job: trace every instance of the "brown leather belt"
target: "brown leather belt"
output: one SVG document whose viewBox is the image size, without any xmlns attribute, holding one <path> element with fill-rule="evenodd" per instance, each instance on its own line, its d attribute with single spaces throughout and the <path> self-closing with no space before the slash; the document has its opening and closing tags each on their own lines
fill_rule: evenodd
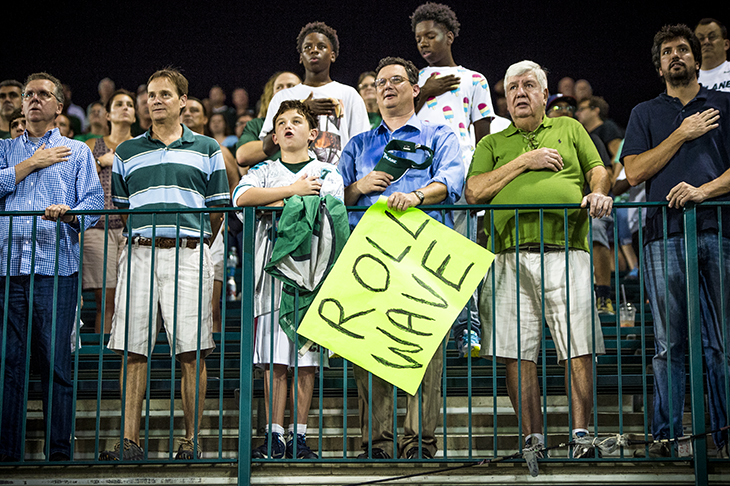
<svg viewBox="0 0 730 486">
<path fill-rule="evenodd" d="M 155 247 L 165 249 L 174 248 L 177 246 L 175 242 L 179 242 L 179 246 L 183 248 L 196 249 L 200 239 L 186 238 L 181 238 L 177 240 L 174 238 L 169 238 L 157 237 L 155 240 Z M 141 237 L 134 237 L 132 242 L 141 246 L 152 246 L 152 239 Z M 210 238 L 207 237 L 203 240 L 206 245 L 210 247 Z"/>
</svg>

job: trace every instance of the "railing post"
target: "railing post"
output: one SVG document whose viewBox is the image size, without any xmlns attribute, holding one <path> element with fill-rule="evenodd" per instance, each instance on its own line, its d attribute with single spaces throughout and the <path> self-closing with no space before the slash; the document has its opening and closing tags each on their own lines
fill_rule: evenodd
<svg viewBox="0 0 730 486">
<path fill-rule="evenodd" d="M 705 424 L 705 417 L 703 377 L 703 353 L 701 331 L 701 318 L 699 288 L 698 248 L 696 222 L 696 207 L 691 203 L 684 209 L 684 225 L 686 252 L 685 264 L 686 268 L 686 277 L 688 328 L 690 368 L 690 382 L 692 425 L 692 433 L 696 438 L 694 442 L 694 458 L 695 480 L 697 485 L 708 485 L 707 455 L 707 442 Z"/>
<path fill-rule="evenodd" d="M 254 243 L 255 215 L 253 207 L 243 208 L 242 282 L 240 352 L 240 369 L 239 428 L 238 455 L 238 484 L 245 485 L 250 484 L 251 472 L 251 433 L 253 429 L 251 412 L 252 396 L 252 362 L 254 334 L 253 329 L 254 301 L 254 264 L 255 252 Z"/>
</svg>

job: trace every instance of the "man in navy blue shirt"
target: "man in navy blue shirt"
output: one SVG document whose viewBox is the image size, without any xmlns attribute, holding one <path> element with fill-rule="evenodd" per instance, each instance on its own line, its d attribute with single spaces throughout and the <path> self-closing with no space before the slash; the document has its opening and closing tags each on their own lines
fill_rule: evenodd
<svg viewBox="0 0 730 486">
<path fill-rule="evenodd" d="M 648 207 L 645 232 L 645 248 L 646 282 L 654 323 L 656 353 L 653 359 L 654 383 L 654 409 L 652 433 L 654 439 L 673 439 L 683 435 L 682 422 L 686 380 L 684 368 L 687 338 L 687 312 L 683 208 L 688 203 L 730 200 L 730 131 L 720 118 L 730 116 L 730 94 L 708 90 L 698 84 L 697 75 L 702 58 L 700 42 L 686 25 L 665 26 L 655 37 L 652 52 L 653 63 L 666 86 L 666 91 L 654 99 L 634 107 L 628 124 L 622 157 L 628 181 L 634 186 L 646 180 L 647 201 L 669 201 L 666 213 L 667 240 L 665 254 L 663 207 Z M 727 425 L 725 378 L 727 358 L 722 334 L 729 335 L 730 293 L 721 294 L 721 281 L 730 282 L 730 211 L 721 206 L 722 237 L 718 238 L 719 224 L 716 205 L 697 210 L 698 246 L 702 316 L 702 337 L 707 375 L 711 429 L 716 431 Z M 712 433 L 719 457 L 728 457 L 727 431 Z M 651 457 L 671 456 L 671 447 L 665 443 L 654 443 L 648 450 Z M 723 267 L 719 260 L 721 248 L 725 256 Z M 722 308 L 726 318 L 722 322 Z"/>
</svg>

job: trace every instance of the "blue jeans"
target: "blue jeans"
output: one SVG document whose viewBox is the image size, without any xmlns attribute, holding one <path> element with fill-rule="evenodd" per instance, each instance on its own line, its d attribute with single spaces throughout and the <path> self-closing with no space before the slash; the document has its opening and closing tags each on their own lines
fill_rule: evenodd
<svg viewBox="0 0 730 486">
<path fill-rule="evenodd" d="M 6 285 L 9 280 L 9 294 L 7 324 L 0 319 L 0 328 L 7 334 L 4 346 L 5 368 L 0 436 L 0 452 L 17 460 L 21 460 L 22 428 L 25 414 L 24 405 L 26 358 L 30 296 L 33 295 L 32 323 L 30 335 L 31 343 L 31 357 L 40 372 L 45 432 L 49 419 L 51 424 L 50 437 L 45 437 L 51 455 L 58 453 L 70 456 L 70 440 L 72 420 L 73 386 L 70 336 L 75 320 L 78 280 L 78 273 L 70 276 L 58 276 L 57 304 L 54 309 L 54 276 L 35 275 L 32 290 L 30 276 L 0 277 L 0 309 L 6 309 L 5 295 Z M 50 418 L 48 413 L 49 403 L 48 396 L 51 361 L 51 345 L 55 338 L 55 354 Z M 52 335 L 52 320 L 55 312 L 56 318 L 55 336 Z"/>
<path fill-rule="evenodd" d="M 645 247 L 646 283 L 654 323 L 655 353 L 653 360 L 654 384 L 654 412 L 651 431 L 656 440 L 683 436 L 682 422 L 686 382 L 685 365 L 688 337 L 688 319 L 685 257 L 684 237 L 670 237 L 667 241 L 667 274 L 664 273 L 664 257 L 663 240 L 649 242 Z M 719 267 L 719 247 L 717 234 L 707 233 L 698 234 L 699 294 L 701 311 L 701 335 L 706 370 L 711 430 L 716 430 L 727 425 L 727 410 L 725 381 L 729 360 L 723 340 L 723 327 L 726 336 L 730 337 L 730 238 L 722 238 L 722 246 L 724 269 Z M 713 433 L 713 439 L 718 449 L 727 443 L 727 431 Z M 671 356 L 671 391 L 668 382 L 668 352 Z M 721 323 L 721 307 L 724 301 L 725 323 Z M 722 273 L 725 294 L 720 294 L 720 279 Z M 668 306 L 665 298 L 667 289 L 669 298 Z M 673 412 L 670 418 L 670 399 Z"/>
</svg>

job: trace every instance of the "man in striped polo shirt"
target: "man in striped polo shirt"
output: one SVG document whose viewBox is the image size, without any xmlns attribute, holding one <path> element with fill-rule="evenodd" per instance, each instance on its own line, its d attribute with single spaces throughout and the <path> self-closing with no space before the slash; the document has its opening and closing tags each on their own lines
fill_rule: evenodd
<svg viewBox="0 0 730 486">
<path fill-rule="evenodd" d="M 127 366 L 120 379 L 123 391 L 124 423 L 124 441 L 111 451 L 101 453 L 100 460 L 137 460 L 145 457 L 139 439 L 142 406 L 146 388 L 147 358 L 159 329 L 157 312 L 160 308 L 171 350 L 182 365 L 181 390 L 186 432 L 186 437 L 181 439 L 176 459 L 193 459 L 201 456 L 201 448 L 195 439 L 196 431 L 202 419 L 207 377 L 204 357 L 214 349 L 210 301 L 213 285 L 213 272 L 209 248 L 212 235 L 217 234 L 221 221 L 221 213 L 164 213 L 132 214 L 125 218 L 126 234 L 131 240 L 131 253 L 122 252 L 109 348 L 121 354 L 127 351 Z M 146 133 L 119 145 L 115 155 L 112 186 L 113 201 L 120 208 L 145 210 L 205 208 L 225 205 L 230 199 L 224 164 L 219 145 L 214 139 L 194 133 L 180 123 L 180 113 L 187 103 L 188 80 L 175 69 L 163 69 L 153 74 L 147 82 L 148 104 L 153 126 Z M 195 404 L 196 382 L 199 400 Z M 199 349 L 201 360 L 195 359 Z M 153 342 L 147 342 L 151 333 Z"/>
</svg>

